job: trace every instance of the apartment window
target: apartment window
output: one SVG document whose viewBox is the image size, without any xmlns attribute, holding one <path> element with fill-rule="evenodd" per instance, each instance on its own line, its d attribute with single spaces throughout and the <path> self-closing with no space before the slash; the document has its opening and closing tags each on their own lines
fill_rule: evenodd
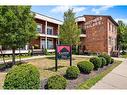
<svg viewBox="0 0 127 95">
<path fill-rule="evenodd" d="M 41 33 L 42 29 L 42 25 L 41 24 L 37 24 L 37 26 L 36 31 Z"/>
<path fill-rule="evenodd" d="M 47 34 L 49 35 L 53 35 L 53 27 L 47 27 Z"/>
</svg>

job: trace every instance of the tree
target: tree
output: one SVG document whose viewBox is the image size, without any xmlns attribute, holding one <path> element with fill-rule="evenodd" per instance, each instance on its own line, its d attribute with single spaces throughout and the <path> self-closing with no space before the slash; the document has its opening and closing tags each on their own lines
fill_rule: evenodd
<svg viewBox="0 0 127 95">
<path fill-rule="evenodd" d="M 14 65 L 15 63 L 15 51 L 16 49 L 24 47 L 24 46 L 34 38 L 36 37 L 36 31 L 35 33 L 36 28 L 36 24 L 34 20 L 34 14 L 32 14 L 30 10 L 32 8 L 29 6 L 0 6 L 0 44 L 6 47 L 10 47 L 8 48 L 12 49 L 12 60 Z"/>
<path fill-rule="evenodd" d="M 62 44 L 77 45 L 79 44 L 80 40 L 80 30 L 76 22 L 75 21 L 75 13 L 73 13 L 73 9 L 68 9 L 68 11 L 64 13 L 64 22 L 62 26 L 60 28 L 60 39 L 62 43 Z"/>
<path fill-rule="evenodd" d="M 118 26 L 119 24 L 118 31 L 117 41 L 118 40 L 117 42 L 119 49 L 123 51 L 123 53 L 125 49 L 126 51 L 127 47 L 127 25 L 122 22 L 124 21 L 118 21 Z"/>
</svg>

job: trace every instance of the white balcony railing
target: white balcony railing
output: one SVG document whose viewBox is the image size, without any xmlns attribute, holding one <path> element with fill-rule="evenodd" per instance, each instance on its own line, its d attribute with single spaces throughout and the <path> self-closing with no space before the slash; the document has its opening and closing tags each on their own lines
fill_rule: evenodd
<svg viewBox="0 0 127 95">
<path fill-rule="evenodd" d="M 81 21 L 85 22 L 85 18 L 83 17 L 78 17 L 77 19 L 76 17 L 76 22 L 81 22 Z"/>
<path fill-rule="evenodd" d="M 86 34 L 80 34 L 80 37 L 86 37 Z"/>
<path fill-rule="evenodd" d="M 52 35 L 39 33 L 39 36 L 46 37 L 57 38 L 58 38 L 58 35 Z"/>
</svg>

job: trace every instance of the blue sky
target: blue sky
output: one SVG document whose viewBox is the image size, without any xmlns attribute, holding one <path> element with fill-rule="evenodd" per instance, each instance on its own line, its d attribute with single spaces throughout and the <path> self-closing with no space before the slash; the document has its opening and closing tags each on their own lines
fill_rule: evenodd
<svg viewBox="0 0 127 95">
<path fill-rule="evenodd" d="M 83 6 L 84 5 L 80 6 L 65 6 L 67 5 L 61 6 L 62 5 L 58 6 L 48 5 L 50 6 L 46 5 L 46 6 L 44 5 L 42 6 L 32 6 L 32 10 L 31 8 L 32 11 L 46 15 L 60 20 L 63 20 L 63 13 L 69 9 L 67 8 L 73 8 L 75 13 L 76 13 L 76 16 L 89 15 L 109 15 L 113 17 L 116 21 L 121 20 L 123 20 L 127 25 L 127 12 L 126 14 L 127 10 L 127 6 L 108 6 L 110 5 L 106 6 L 85 6 L 87 5 Z"/>
</svg>

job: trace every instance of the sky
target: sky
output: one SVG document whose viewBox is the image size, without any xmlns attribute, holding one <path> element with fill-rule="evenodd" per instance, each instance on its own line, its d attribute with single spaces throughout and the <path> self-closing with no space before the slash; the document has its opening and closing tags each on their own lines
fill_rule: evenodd
<svg viewBox="0 0 127 95">
<path fill-rule="evenodd" d="M 127 24 L 127 6 L 110 6 L 112 5 L 104 6 L 85 6 L 87 5 L 83 6 L 84 5 L 77 6 L 79 5 L 75 6 L 70 6 L 62 5 L 64 6 L 59 5 L 55 6 L 56 5 L 44 5 L 42 6 L 32 6 L 32 9 L 31 10 L 38 13 L 51 17 L 52 17 L 59 20 L 63 21 L 63 17 L 65 10 L 66 12 L 69 8 L 73 8 L 73 10 L 76 14 L 76 18 L 77 16 L 88 15 L 109 15 L 113 17 L 116 21 L 120 20 L 125 21 L 123 22 Z"/>
</svg>

